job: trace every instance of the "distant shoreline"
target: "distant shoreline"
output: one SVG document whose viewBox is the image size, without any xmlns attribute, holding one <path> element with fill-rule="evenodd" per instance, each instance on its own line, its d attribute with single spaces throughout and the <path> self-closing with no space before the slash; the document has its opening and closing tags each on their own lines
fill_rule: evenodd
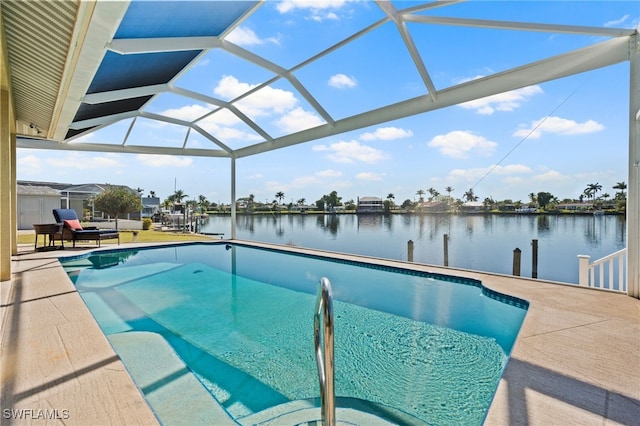
<svg viewBox="0 0 640 426">
<path fill-rule="evenodd" d="M 440 212 L 397 211 L 383 212 L 365 212 L 349 211 L 329 212 L 312 210 L 304 212 L 282 210 L 284 211 L 265 211 L 247 212 L 237 211 L 236 215 L 249 216 L 280 215 L 298 215 L 302 216 L 307 215 L 365 215 L 370 216 L 375 215 L 379 216 L 398 215 L 502 215 L 525 216 L 599 216 L 592 211 L 581 212 L 575 211 L 546 211 L 526 212 L 498 211 Z M 601 215 L 610 215 L 625 216 L 627 212 L 621 211 L 603 211 Z M 213 215 L 230 215 L 230 211 L 221 212 L 211 211 L 206 214 Z"/>
</svg>

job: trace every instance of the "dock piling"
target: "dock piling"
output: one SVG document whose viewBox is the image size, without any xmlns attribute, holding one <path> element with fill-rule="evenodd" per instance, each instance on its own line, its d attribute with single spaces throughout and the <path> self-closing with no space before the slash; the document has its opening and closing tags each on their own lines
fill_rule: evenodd
<svg viewBox="0 0 640 426">
<path fill-rule="evenodd" d="M 447 267 L 449 266 L 448 247 L 448 234 L 444 234 L 443 237 L 444 257 L 444 266 Z"/>
<path fill-rule="evenodd" d="M 519 248 L 515 248 L 513 252 L 513 275 L 516 276 L 520 276 L 521 268 L 521 251 Z"/>
<path fill-rule="evenodd" d="M 533 239 L 531 245 L 532 243 L 532 278 L 537 278 L 538 276 L 538 241 L 537 239 Z"/>
</svg>

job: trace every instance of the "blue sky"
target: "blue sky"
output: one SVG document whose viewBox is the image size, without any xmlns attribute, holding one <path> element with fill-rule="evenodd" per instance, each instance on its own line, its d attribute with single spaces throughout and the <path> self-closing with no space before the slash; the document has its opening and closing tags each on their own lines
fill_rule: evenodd
<svg viewBox="0 0 640 426">
<path fill-rule="evenodd" d="M 416 198 L 416 191 L 434 188 L 444 195 L 446 186 L 454 187 L 453 196 L 459 199 L 470 187 L 481 200 L 487 197 L 527 201 L 530 192 L 547 191 L 560 198 L 577 198 L 588 184 L 598 182 L 613 197 L 612 185 L 627 180 L 629 62 L 348 133 L 236 160 L 238 198 L 253 194 L 258 201 L 272 201 L 276 192 L 284 191 L 286 203 L 304 198 L 309 204 L 335 189 L 344 201 L 362 196 L 385 197 L 392 192 L 397 203 Z M 18 149 L 18 180 L 121 184 L 152 191 L 163 199 L 179 189 L 194 199 L 203 194 L 210 202 L 230 202 L 230 163 L 229 159 Z M 426 93 L 425 87 L 394 25 L 390 23 L 295 72 L 296 77 L 336 120 Z M 441 89 L 605 40 L 601 37 L 470 28 L 412 23 L 408 27 L 436 88 Z M 290 0 L 282 2 L 267 2 L 229 36 L 228 40 L 285 68 L 291 68 L 384 16 L 381 9 L 372 2 Z M 476 1 L 430 10 L 432 15 L 635 29 L 640 21 L 640 2 L 590 1 L 485 2 Z M 270 72 L 219 49 L 210 51 L 174 84 L 227 101 L 274 76 Z M 275 137 L 325 123 L 294 87 L 282 79 L 237 103 L 239 109 Z M 202 147 L 211 143 L 194 132 L 187 137 L 183 128 L 139 117 L 127 144 Z M 219 111 L 199 124 L 234 149 L 262 139 L 234 116 Z M 210 112 L 213 106 L 172 94 L 159 95 L 145 110 L 172 117 L 194 119 Z M 120 143 L 130 125 L 129 119 L 81 138 L 91 143 Z M 393 2 L 399 8 L 413 6 L 414 2 Z"/>
</svg>

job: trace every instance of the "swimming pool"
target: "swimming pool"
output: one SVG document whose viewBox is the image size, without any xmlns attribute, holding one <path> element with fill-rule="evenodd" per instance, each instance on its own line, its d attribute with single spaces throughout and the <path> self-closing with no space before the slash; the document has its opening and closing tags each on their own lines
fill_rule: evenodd
<svg viewBox="0 0 640 426">
<path fill-rule="evenodd" d="M 59 259 L 84 300 L 161 421 L 168 425 L 188 414 L 209 424 L 220 412 L 210 412 L 212 404 L 221 407 L 234 423 L 252 424 L 273 419 L 304 407 L 317 407 L 319 392 L 313 342 L 313 318 L 319 279 L 326 275 L 333 286 L 335 322 L 335 388 L 339 406 L 367 412 L 395 423 L 420 424 L 482 424 L 528 306 L 526 301 L 489 291 L 479 281 L 312 255 L 226 243 L 196 243 L 139 249 L 103 251 Z M 175 402 L 175 394 L 190 395 L 185 402 Z M 206 397 L 195 387 L 208 391 Z"/>
</svg>

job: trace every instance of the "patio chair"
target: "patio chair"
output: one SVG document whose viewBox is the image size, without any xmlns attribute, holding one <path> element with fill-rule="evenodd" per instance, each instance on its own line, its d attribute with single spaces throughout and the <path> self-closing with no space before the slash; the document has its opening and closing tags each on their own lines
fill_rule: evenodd
<svg viewBox="0 0 640 426">
<path fill-rule="evenodd" d="M 99 247 L 102 240 L 118 238 L 118 245 L 120 244 L 119 233 L 118 229 L 100 229 L 96 227 L 82 227 L 82 226 L 74 209 L 53 209 L 53 214 L 57 223 L 63 223 L 62 239 L 73 242 L 73 248 L 75 245 L 76 241 L 96 241 L 96 243 Z"/>
</svg>

